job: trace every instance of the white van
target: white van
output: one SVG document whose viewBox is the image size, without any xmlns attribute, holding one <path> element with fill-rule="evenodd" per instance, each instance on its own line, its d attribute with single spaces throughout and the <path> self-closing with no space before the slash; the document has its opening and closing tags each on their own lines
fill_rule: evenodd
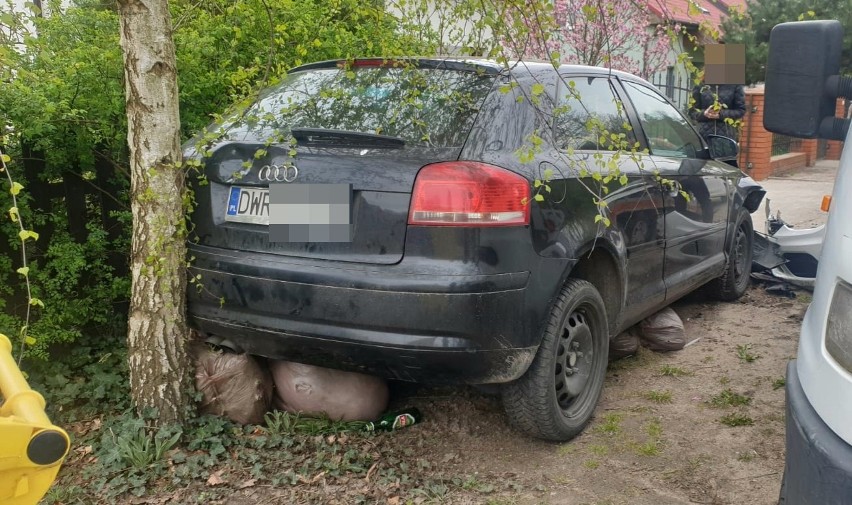
<svg viewBox="0 0 852 505">
<path fill-rule="evenodd" d="M 837 97 L 852 99 L 852 79 L 838 77 L 842 34 L 841 24 L 835 21 L 813 21 L 781 24 L 773 28 L 767 72 L 765 127 L 771 131 L 801 137 L 846 140 L 833 192 L 825 238 L 817 272 L 813 300 L 807 311 L 802 326 L 797 359 L 790 362 L 787 369 L 786 462 L 780 500 L 785 505 L 812 504 L 824 505 L 852 503 L 852 197 L 852 137 L 848 137 L 849 119 L 834 119 L 834 105 Z"/>
</svg>

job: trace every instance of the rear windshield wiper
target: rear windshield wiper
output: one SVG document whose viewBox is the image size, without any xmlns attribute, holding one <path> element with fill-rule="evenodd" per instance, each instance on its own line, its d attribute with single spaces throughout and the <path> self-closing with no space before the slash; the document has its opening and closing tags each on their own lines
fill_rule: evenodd
<svg viewBox="0 0 852 505">
<path fill-rule="evenodd" d="M 316 128 L 306 128 L 298 127 L 290 129 L 292 136 L 301 144 L 325 144 L 345 146 L 386 147 L 398 148 L 405 146 L 405 140 L 398 137 L 344 130 Z"/>
</svg>

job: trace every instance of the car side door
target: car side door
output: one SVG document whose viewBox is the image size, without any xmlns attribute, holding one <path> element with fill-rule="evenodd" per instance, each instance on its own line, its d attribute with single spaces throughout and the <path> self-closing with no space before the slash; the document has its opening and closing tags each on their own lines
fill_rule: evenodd
<svg viewBox="0 0 852 505">
<path fill-rule="evenodd" d="M 667 290 L 667 299 L 675 299 L 718 276 L 725 265 L 725 245 L 731 184 L 726 172 L 709 159 L 703 141 L 682 114 L 655 89 L 645 84 L 624 80 L 622 83 L 640 124 L 640 135 L 644 136 L 654 165 L 662 180 L 665 218 L 665 261 L 664 274 Z"/>
<path fill-rule="evenodd" d="M 559 82 L 557 107 L 554 112 L 554 137 L 556 146 L 568 164 L 563 168 L 574 182 L 565 204 L 567 209 L 585 206 L 595 209 L 594 200 L 600 197 L 606 204 L 606 215 L 617 242 L 616 247 L 622 248 L 625 265 L 624 298 L 618 326 L 631 325 L 665 300 L 665 286 L 663 277 L 664 255 L 664 205 L 662 191 L 651 170 L 643 169 L 644 164 L 651 165 L 646 155 L 627 152 L 611 135 L 619 136 L 632 149 L 635 145 L 635 127 L 629 120 L 611 77 L 605 74 L 591 75 L 562 74 Z M 623 185 L 620 176 L 605 182 L 614 167 L 627 179 Z M 595 212 L 581 214 L 583 219 L 595 220 Z"/>
</svg>

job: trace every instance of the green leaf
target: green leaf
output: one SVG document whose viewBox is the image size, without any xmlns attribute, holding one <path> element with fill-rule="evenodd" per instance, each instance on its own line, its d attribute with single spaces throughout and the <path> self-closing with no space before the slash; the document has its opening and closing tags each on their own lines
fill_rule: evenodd
<svg viewBox="0 0 852 505">
<path fill-rule="evenodd" d="M 45 306 L 43 302 L 39 299 L 34 297 L 30 299 L 30 305 L 37 306 L 44 308 Z"/>
<path fill-rule="evenodd" d="M 21 274 L 21 275 L 26 277 L 27 276 L 29 271 L 29 267 L 21 267 L 17 269 L 17 273 Z"/>
<path fill-rule="evenodd" d="M 26 336 L 25 339 L 25 343 L 30 346 L 35 345 L 37 341 L 36 340 L 34 337 L 30 336 Z"/>
<path fill-rule="evenodd" d="M 535 188 L 539 188 L 543 184 L 541 180 L 536 179 L 534 182 L 534 186 Z"/>
<path fill-rule="evenodd" d="M 536 194 L 534 197 L 534 199 L 539 202 L 545 201 L 544 200 L 544 196 L 540 194 Z"/>
<path fill-rule="evenodd" d="M 537 96 L 542 94 L 543 92 L 544 94 L 544 85 L 540 83 L 534 83 L 531 89 L 532 93 L 533 96 Z"/>
<path fill-rule="evenodd" d="M 543 175 L 545 181 L 549 181 L 552 178 L 553 174 L 553 170 L 549 168 L 548 168 L 544 170 Z"/>
<path fill-rule="evenodd" d="M 626 175 L 622 175 L 619 179 L 619 182 L 622 186 L 627 185 L 628 181 L 628 177 Z"/>
<path fill-rule="evenodd" d="M 10 192 L 13 196 L 17 196 L 23 188 L 24 186 L 21 184 L 17 182 L 13 182 L 11 187 Z"/>
<path fill-rule="evenodd" d="M 599 214 L 595 216 L 594 222 L 597 223 L 601 221 L 603 217 L 603 216 Z"/>
<path fill-rule="evenodd" d="M 10 156 L 6 155 L 7 154 L 2 154 L 2 156 L 0 156 L 1 159 L 2 157 L 2 162 L 5 163 L 9 163 L 11 160 Z"/>
</svg>

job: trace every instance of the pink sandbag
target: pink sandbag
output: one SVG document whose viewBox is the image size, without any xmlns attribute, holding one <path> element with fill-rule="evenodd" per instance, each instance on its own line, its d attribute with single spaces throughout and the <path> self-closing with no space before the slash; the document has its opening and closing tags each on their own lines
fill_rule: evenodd
<svg viewBox="0 0 852 505">
<path fill-rule="evenodd" d="M 686 344 L 684 328 L 682 321 L 675 311 L 668 307 L 645 319 L 639 324 L 640 332 L 640 336 L 644 344 L 652 350 L 659 351 L 670 351 L 682 349 Z"/>
<path fill-rule="evenodd" d="M 285 361 L 271 361 L 270 368 L 276 388 L 274 407 L 280 410 L 311 415 L 325 415 L 334 420 L 351 421 L 369 421 L 377 419 L 387 408 L 389 393 L 386 381 L 378 377 Z"/>
<path fill-rule="evenodd" d="M 268 372 L 258 362 L 255 358 L 247 354 L 237 354 L 215 350 L 204 344 L 193 344 L 189 349 L 195 364 L 195 373 L 196 387 L 203 397 L 199 409 L 200 413 L 222 416 L 240 424 L 261 424 L 269 408 L 271 400 L 273 384 Z"/>
</svg>

